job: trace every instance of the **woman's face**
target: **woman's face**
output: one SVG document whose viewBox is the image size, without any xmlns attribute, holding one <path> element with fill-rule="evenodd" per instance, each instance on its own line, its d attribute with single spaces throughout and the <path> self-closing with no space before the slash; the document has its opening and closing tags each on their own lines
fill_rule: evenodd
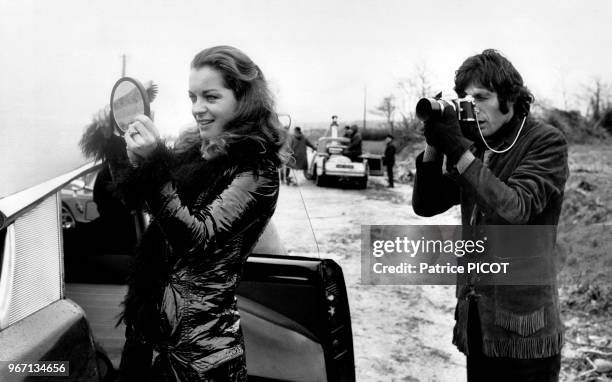
<svg viewBox="0 0 612 382">
<path fill-rule="evenodd" d="M 189 79 L 189 94 L 192 104 L 192 113 L 196 121 L 201 139 L 210 139 L 220 135 L 223 131 L 227 123 L 234 118 L 237 109 L 238 103 L 232 90 L 225 87 L 221 73 L 215 69 L 208 66 L 192 69 Z"/>
</svg>

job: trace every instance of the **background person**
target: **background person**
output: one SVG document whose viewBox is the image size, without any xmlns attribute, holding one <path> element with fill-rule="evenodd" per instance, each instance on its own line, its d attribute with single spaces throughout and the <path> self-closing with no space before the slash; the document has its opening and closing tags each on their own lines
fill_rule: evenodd
<svg viewBox="0 0 612 382">
<path fill-rule="evenodd" d="M 300 126 L 295 126 L 293 135 L 290 138 L 290 146 L 292 153 L 292 157 L 293 159 L 289 161 L 289 166 L 294 169 L 303 171 L 306 178 L 306 174 L 308 166 L 307 151 L 307 146 L 316 151 L 316 146 L 311 143 L 303 134 Z M 287 184 L 291 184 L 289 178 L 287 178 Z"/>
<path fill-rule="evenodd" d="M 329 137 L 337 138 L 338 137 L 338 133 L 339 125 L 337 121 L 338 120 L 338 116 L 336 115 L 332 115 L 331 120 L 332 118 L 332 121 L 329 127 L 324 136 Z"/>
<path fill-rule="evenodd" d="M 350 141 L 348 145 L 344 150 L 344 154 L 350 158 L 352 162 L 357 162 L 361 161 L 362 149 L 362 137 L 356 124 L 350 127 L 350 136 L 349 134 Z"/>
<path fill-rule="evenodd" d="M 455 90 L 460 97 L 468 95 L 474 97 L 477 126 L 462 124 L 464 137 L 455 112 L 448 107 L 440 119 L 430 119 L 425 124 L 426 149 L 416 159 L 417 170 L 412 203 L 415 212 L 422 216 L 432 216 L 443 212 L 460 202 L 464 232 L 486 225 L 537 225 L 550 227 L 551 237 L 540 236 L 532 239 L 539 247 L 552 251 L 556 237 L 556 226 L 560 215 L 565 183 L 568 176 L 567 145 L 563 134 L 555 128 L 528 117 L 533 97 L 523 83 L 522 77 L 510 62 L 495 50 L 486 50 L 465 60 L 455 74 Z M 560 316 L 556 281 L 549 285 L 481 285 L 477 277 L 471 277 L 457 287 L 456 323 L 452 341 L 467 357 L 468 381 L 557 381 L 560 369 L 560 355 L 563 342 L 563 330 Z M 443 154 L 447 157 L 448 174 L 442 172 Z"/>
<path fill-rule="evenodd" d="M 291 168 L 289 167 L 287 163 L 282 163 L 280 168 L 279 171 L 280 182 L 282 183 L 286 183 L 288 186 L 290 183 L 290 172 Z M 285 134 L 285 143 L 286 145 L 290 144 L 290 140 L 289 125 L 284 125 L 283 130 Z"/>
<path fill-rule="evenodd" d="M 146 208 L 153 218 L 139 244 L 121 319 L 126 323 L 126 339 L 120 366 L 121 380 L 175 381 L 247 381 L 243 341 L 235 295 L 245 261 L 275 210 L 279 189 L 278 168 L 281 162 L 282 133 L 266 81 L 260 69 L 240 50 L 226 45 L 202 50 L 192 59 L 189 80 L 189 96 L 197 128 L 187 130 L 180 135 L 173 151 L 165 147 L 151 119 L 140 115 L 130 125 L 123 140 L 111 135 L 111 141 L 91 142 L 92 134 L 83 143 L 86 152 L 99 154 L 112 161 L 117 191 L 129 206 Z M 107 120 L 97 120 L 88 129 L 107 131 L 111 128 Z M 121 157 L 114 157 L 110 151 L 123 153 Z"/>
<path fill-rule="evenodd" d="M 388 181 L 388 187 L 393 188 L 394 186 L 394 178 L 393 169 L 395 162 L 396 149 L 393 143 L 394 138 L 392 134 L 388 134 L 385 139 L 385 143 L 386 143 L 383 160 L 383 164 L 386 166 Z"/>
</svg>

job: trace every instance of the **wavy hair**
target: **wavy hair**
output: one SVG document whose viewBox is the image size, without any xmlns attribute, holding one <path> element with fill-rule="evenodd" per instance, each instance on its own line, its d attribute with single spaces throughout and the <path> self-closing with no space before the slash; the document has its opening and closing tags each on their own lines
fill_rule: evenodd
<svg viewBox="0 0 612 382">
<path fill-rule="evenodd" d="M 189 128 L 179 135 L 175 148 L 179 151 L 185 151 L 195 144 L 200 144 L 202 155 L 206 158 L 214 158 L 221 155 L 236 154 L 244 156 L 250 154 L 270 159 L 277 165 L 283 161 L 286 156 L 283 150 L 283 145 L 286 137 L 274 108 L 274 101 L 262 71 L 247 55 L 238 49 L 230 46 L 215 46 L 204 50 L 195 55 L 191 63 L 191 69 L 198 69 L 208 67 L 218 71 L 223 78 L 224 86 L 232 91 L 238 103 L 236 113 L 233 119 L 226 124 L 221 135 L 203 143 L 197 132 L 197 128 Z"/>
<path fill-rule="evenodd" d="M 534 101 L 534 96 L 524 84 L 522 77 L 509 60 L 499 52 L 493 49 L 486 49 L 482 53 L 470 57 L 466 59 L 455 73 L 455 92 L 461 97 L 465 96 L 465 89 L 472 84 L 477 84 L 497 93 L 499 104 L 499 110 L 506 115 L 509 111 L 507 103 L 514 102 L 514 113 L 518 116 L 525 116 L 529 114 L 530 106 Z"/>
</svg>

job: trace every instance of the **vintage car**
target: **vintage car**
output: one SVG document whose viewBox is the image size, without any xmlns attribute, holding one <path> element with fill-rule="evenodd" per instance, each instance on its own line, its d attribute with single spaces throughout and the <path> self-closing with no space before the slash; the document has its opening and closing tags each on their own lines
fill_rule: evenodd
<svg viewBox="0 0 612 382">
<path fill-rule="evenodd" d="M 310 160 L 307 172 L 307 177 L 315 182 L 317 186 L 325 186 L 330 184 L 335 181 L 350 182 L 354 184 L 359 188 L 365 189 L 367 186 L 369 170 L 368 159 L 362 158 L 358 161 L 352 161 L 348 156 L 344 155 L 345 148 L 348 146 L 349 138 L 341 137 L 323 137 L 318 140 L 316 151 Z"/>
<path fill-rule="evenodd" d="M 57 375 L 59 368 L 35 372 L 33 364 L 65 362 L 62 375 L 69 380 L 88 381 L 112 380 L 116 372 L 124 339 L 123 327 L 114 327 L 126 290 L 126 279 L 132 257 L 129 249 L 113 240 L 126 232 L 112 232 L 123 225 L 98 224 L 92 192 L 96 173 L 101 168 L 99 163 L 86 163 L 77 151 L 76 138 L 65 146 L 71 151 L 70 158 L 45 157 L 42 150 L 14 146 L 13 159 L 30 164 L 17 171 L 11 166 L 0 166 L 0 175 L 4 180 L 0 186 L 0 356 L 0 364 L 0 380 L 21 380 L 30 375 Z M 342 269 L 334 261 L 320 258 L 315 253 L 308 256 L 291 256 L 287 254 L 273 224 L 270 224 L 246 264 L 238 293 L 238 303 L 245 340 L 249 381 L 355 381 L 351 321 Z M 134 219 L 136 236 L 143 229 L 147 219 Z M 15 363 L 23 365 L 16 372 Z"/>
<path fill-rule="evenodd" d="M 62 228 L 70 230 L 76 228 L 77 224 L 81 224 L 90 222 L 96 219 L 99 215 L 96 204 L 93 200 L 93 190 L 97 172 L 94 171 L 72 181 L 60 190 L 61 204 L 61 208 Z"/>
</svg>

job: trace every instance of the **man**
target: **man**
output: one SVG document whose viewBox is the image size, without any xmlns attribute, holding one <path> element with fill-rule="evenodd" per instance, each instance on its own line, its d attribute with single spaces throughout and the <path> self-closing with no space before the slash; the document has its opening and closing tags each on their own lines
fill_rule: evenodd
<svg viewBox="0 0 612 382">
<path fill-rule="evenodd" d="M 336 115 L 332 115 L 331 120 L 332 118 L 332 121 L 325 135 L 327 137 L 331 137 L 335 138 L 338 137 L 338 131 L 339 125 L 337 121 L 338 120 L 338 116 Z"/>
<path fill-rule="evenodd" d="M 425 124 L 426 149 L 416 159 L 417 170 L 412 203 L 416 213 L 422 216 L 432 216 L 443 212 L 460 202 L 464 231 L 472 232 L 485 226 L 508 225 L 535 225 L 551 227 L 551 237 L 536 237 L 533 242 L 547 249 L 554 245 L 565 185 L 568 176 L 567 145 L 561 132 L 549 125 L 527 118 L 533 97 L 523 83 L 522 77 L 509 61 L 495 50 L 487 50 L 468 58 L 457 71 L 455 77 L 455 90 L 460 97 L 469 96 L 474 98 L 476 122 L 472 125 L 459 124 L 455 110 L 446 107 L 441 118 L 428 120 Z M 560 368 L 560 356 L 563 339 L 556 284 L 533 286 L 495 285 L 481 285 L 477 277 L 470 277 L 464 282 L 458 281 L 453 343 L 467 356 L 468 381 L 557 381 Z M 443 173 L 443 153 L 446 157 L 448 173 Z"/>
<path fill-rule="evenodd" d="M 385 139 L 386 146 L 384 151 L 383 164 L 386 166 L 388 179 L 388 187 L 393 189 L 394 185 L 394 179 L 393 168 L 395 163 L 395 159 L 396 149 L 393 143 L 394 135 L 388 134 Z"/>
<path fill-rule="evenodd" d="M 360 133 L 359 133 L 357 125 L 352 125 L 350 128 L 350 133 L 348 137 L 350 140 L 349 145 L 345 148 L 344 153 L 347 156 L 354 162 L 358 162 L 361 161 L 360 157 L 362 154 L 362 138 Z"/>
<path fill-rule="evenodd" d="M 291 182 L 290 173 L 290 168 L 287 164 L 283 163 L 279 169 L 280 182 L 282 183 L 286 183 L 288 186 Z M 283 127 L 284 135 L 286 138 L 285 144 L 286 146 L 284 147 L 290 147 L 291 136 L 289 130 L 290 126 L 288 125 L 284 125 Z"/>
<path fill-rule="evenodd" d="M 316 146 L 311 143 L 303 134 L 300 127 L 296 126 L 293 134 L 290 141 L 290 147 L 292 152 L 293 160 L 290 161 L 289 164 L 291 168 L 302 170 L 306 177 L 306 173 L 308 165 L 307 156 L 307 147 L 309 147 L 316 151 Z M 290 177 L 287 177 L 287 184 L 291 183 Z"/>
</svg>

